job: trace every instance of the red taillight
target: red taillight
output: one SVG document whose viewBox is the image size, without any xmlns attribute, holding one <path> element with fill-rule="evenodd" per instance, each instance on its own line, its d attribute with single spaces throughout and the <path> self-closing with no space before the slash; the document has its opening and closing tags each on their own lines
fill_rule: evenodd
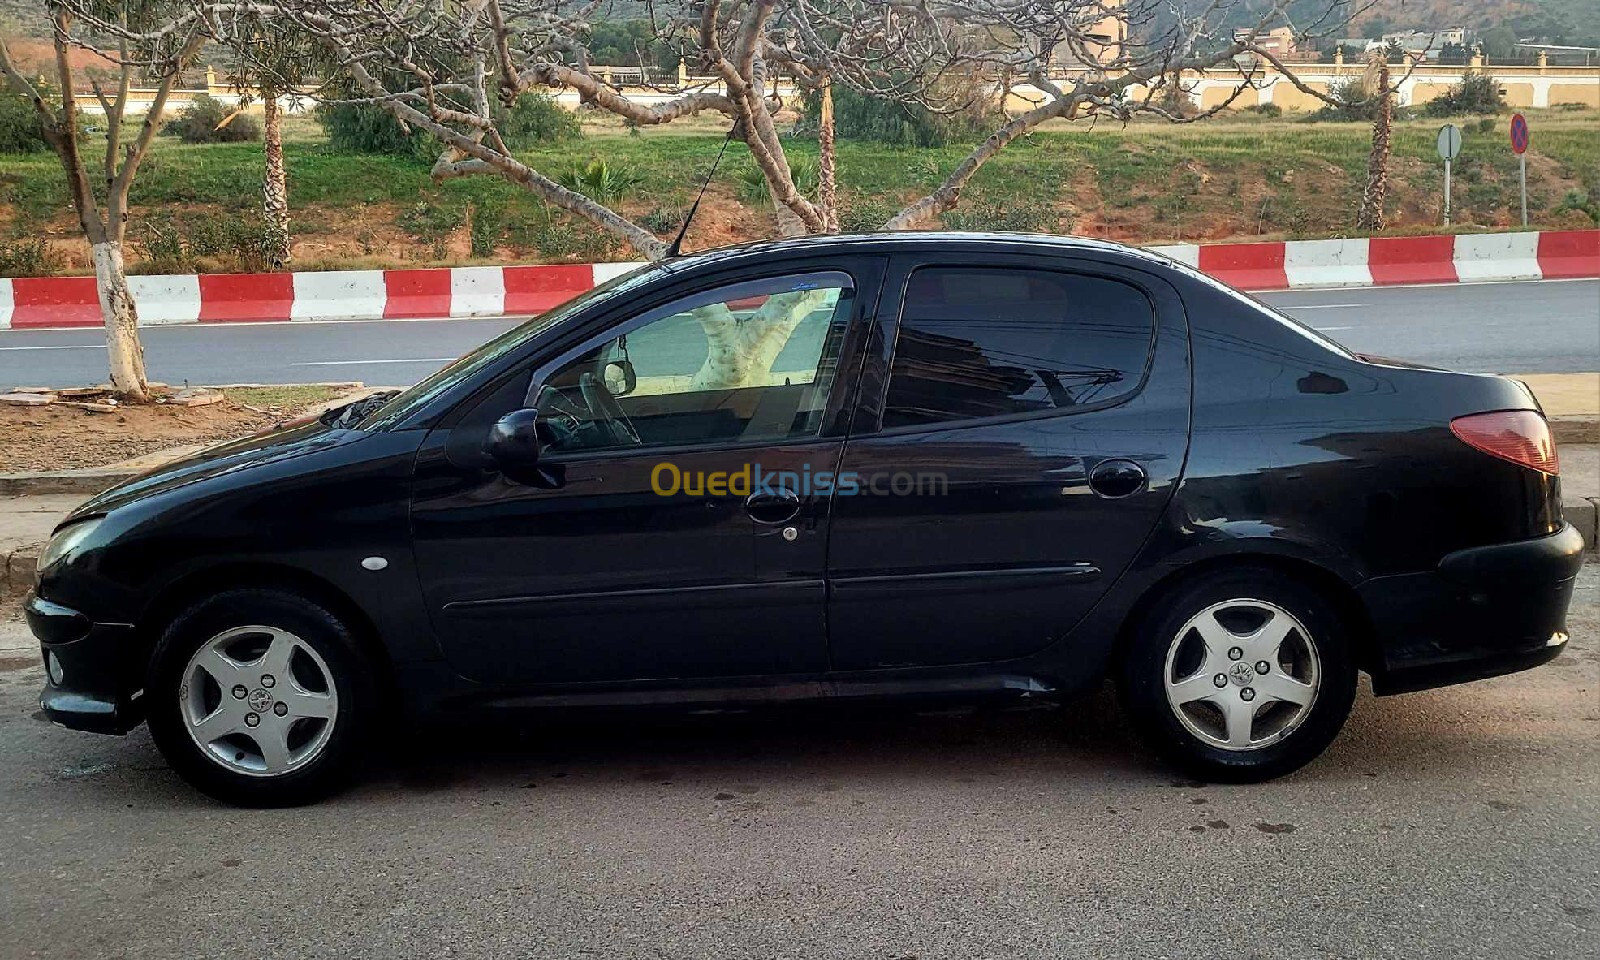
<svg viewBox="0 0 1600 960">
<path fill-rule="evenodd" d="M 1451 431 L 1462 441 L 1485 453 L 1553 476 L 1559 473 L 1558 453 L 1547 422 L 1541 415 L 1533 411 L 1524 410 L 1483 413 L 1460 417 L 1451 421 Z"/>
</svg>

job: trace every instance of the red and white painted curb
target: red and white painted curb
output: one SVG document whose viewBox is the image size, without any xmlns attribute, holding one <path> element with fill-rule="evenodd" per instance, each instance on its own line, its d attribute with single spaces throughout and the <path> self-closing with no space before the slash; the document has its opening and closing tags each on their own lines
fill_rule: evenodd
<svg viewBox="0 0 1600 960">
<path fill-rule="evenodd" d="M 142 325 L 245 322 L 359 320 L 515 315 L 541 312 L 639 264 L 633 263 L 513 266 L 229 275 L 130 276 L 129 280 Z M 1600 277 L 1600 229 L 1492 234 L 1199 245 L 1185 244 L 1150 248 L 1241 289 L 1259 291 L 1317 287 L 1340 287 Z M 0 279 L 0 329 L 43 329 L 98 326 L 102 321 L 93 277 Z"/>
<path fill-rule="evenodd" d="M 1447 236 L 1392 237 L 1262 243 L 1160 246 L 1151 248 L 1238 288 L 1255 291 L 1321 287 L 1360 287 L 1392 285 L 1600 277 L 1600 229 Z"/>
</svg>

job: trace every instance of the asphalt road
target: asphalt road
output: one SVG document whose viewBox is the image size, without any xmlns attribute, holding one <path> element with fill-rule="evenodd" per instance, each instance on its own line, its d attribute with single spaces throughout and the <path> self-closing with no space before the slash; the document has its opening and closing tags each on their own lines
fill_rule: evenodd
<svg viewBox="0 0 1600 960">
<path fill-rule="evenodd" d="M 1265 299 L 1358 351 L 1478 372 L 1526 373 L 1600 370 L 1600 281 L 1555 281 L 1414 287 L 1300 291 L 1265 295 Z M 182 326 L 148 328 L 143 336 L 151 378 L 171 383 L 290 382 L 357 380 L 376 385 L 409 385 L 518 321 L 498 319 Z M 97 330 L 0 332 L 0 388 L 19 385 L 68 386 L 103 381 L 106 368 L 102 336 Z"/>
<path fill-rule="evenodd" d="M 1058 713 L 913 716 L 827 712 L 542 729 L 530 735 L 474 733 L 430 744 L 395 742 L 403 758 L 376 762 L 356 789 L 316 808 L 270 812 L 224 809 L 189 791 L 167 768 L 142 729 L 122 740 L 68 732 L 35 716 L 41 673 L 14 633 L 0 677 L 0 956 L 59 958 L 283 957 L 930 958 L 1096 957 L 1269 958 L 1592 958 L 1600 931 L 1600 586 L 1592 565 L 1582 576 L 1570 650 L 1550 665 L 1524 674 L 1397 698 L 1359 697 L 1350 726 L 1323 759 L 1291 777 L 1261 786 L 1211 786 L 1178 778 L 1128 741 L 1109 697 L 1093 697 Z"/>
</svg>

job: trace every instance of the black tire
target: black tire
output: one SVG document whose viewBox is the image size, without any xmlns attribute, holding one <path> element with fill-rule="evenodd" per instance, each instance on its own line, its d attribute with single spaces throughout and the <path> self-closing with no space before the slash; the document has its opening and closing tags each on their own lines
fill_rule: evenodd
<svg viewBox="0 0 1600 960">
<path fill-rule="evenodd" d="M 1214 782 L 1259 782 L 1291 773 L 1318 757 L 1335 739 L 1351 711 L 1357 683 L 1348 627 L 1325 595 L 1298 579 L 1271 568 L 1237 567 L 1197 577 L 1158 597 L 1134 626 L 1117 678 L 1123 707 L 1143 739 L 1160 755 L 1197 779 Z M 1169 700 L 1164 675 L 1168 670 L 1168 649 L 1180 640 L 1179 631 L 1208 608 L 1236 599 L 1263 601 L 1289 613 L 1311 636 L 1321 682 L 1307 711 L 1274 742 L 1242 750 L 1219 747 L 1192 730 Z M 1245 696 L 1244 687 L 1254 681 L 1241 681 L 1237 690 L 1231 681 L 1216 696 Z M 1257 708 L 1292 709 L 1292 705 L 1263 702 Z"/>
<path fill-rule="evenodd" d="M 196 788 L 221 802 L 248 807 L 284 807 L 317 801 L 341 788 L 353 772 L 378 704 L 371 663 L 344 624 L 324 607 L 286 591 L 252 588 L 227 590 L 197 603 L 173 620 L 156 645 L 147 680 L 148 722 L 156 743 L 175 771 Z M 182 703 L 186 670 L 197 651 L 223 632 L 246 626 L 272 627 L 292 635 L 319 656 L 338 698 L 331 729 L 313 756 L 283 774 L 272 776 L 237 773 L 204 751 L 187 730 Z"/>
</svg>

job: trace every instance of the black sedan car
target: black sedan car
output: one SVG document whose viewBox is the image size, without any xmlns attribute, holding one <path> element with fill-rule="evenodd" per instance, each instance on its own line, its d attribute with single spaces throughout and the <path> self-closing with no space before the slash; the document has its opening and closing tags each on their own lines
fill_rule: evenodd
<svg viewBox="0 0 1600 960">
<path fill-rule="evenodd" d="M 214 449 L 119 486 L 79 507 L 54 533 L 25 609 L 46 663 L 45 713 L 70 728 L 119 734 L 146 720 L 171 765 L 207 794 L 244 805 L 306 802 L 340 784 L 380 719 L 547 707 L 685 705 L 703 709 L 818 698 L 1050 698 L 1114 678 L 1130 718 L 1159 752 L 1201 779 L 1254 780 L 1282 775 L 1314 759 L 1340 731 L 1363 670 L 1380 696 L 1526 669 L 1558 655 L 1583 542 L 1561 515 L 1556 449 L 1535 398 L 1521 383 L 1359 356 L 1207 277 L 1148 252 L 1088 240 L 1004 235 L 903 234 L 792 240 L 686 256 L 630 273 L 507 333 L 412 388 Z"/>
</svg>

